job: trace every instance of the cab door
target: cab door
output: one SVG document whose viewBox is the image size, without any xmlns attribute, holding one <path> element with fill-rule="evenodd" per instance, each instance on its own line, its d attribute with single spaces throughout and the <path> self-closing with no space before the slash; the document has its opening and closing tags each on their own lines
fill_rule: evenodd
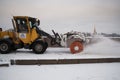
<svg viewBox="0 0 120 80">
<path fill-rule="evenodd" d="M 31 42 L 30 39 L 30 31 L 29 26 L 28 19 L 24 17 L 20 17 L 22 18 L 15 18 L 16 25 L 17 29 L 16 27 L 18 35 L 18 36 L 21 41 L 26 44 L 30 43 Z"/>
</svg>

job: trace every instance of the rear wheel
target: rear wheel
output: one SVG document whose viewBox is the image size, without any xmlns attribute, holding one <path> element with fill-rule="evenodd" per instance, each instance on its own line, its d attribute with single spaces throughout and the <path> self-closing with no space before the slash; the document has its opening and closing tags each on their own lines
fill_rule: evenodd
<svg viewBox="0 0 120 80">
<path fill-rule="evenodd" d="M 77 41 L 73 42 L 70 46 L 70 50 L 72 54 L 78 53 L 82 51 L 83 51 L 83 44 Z"/>
<path fill-rule="evenodd" d="M 36 42 L 35 42 L 32 47 L 34 53 L 35 52 L 37 54 L 43 54 L 44 53 L 46 49 L 43 42 L 38 42 L 40 41 Z"/>
<path fill-rule="evenodd" d="M 1 41 L 3 42 L 0 42 L 0 53 L 2 54 L 6 54 L 10 52 L 11 51 L 11 47 L 9 42 L 5 41 Z"/>
</svg>

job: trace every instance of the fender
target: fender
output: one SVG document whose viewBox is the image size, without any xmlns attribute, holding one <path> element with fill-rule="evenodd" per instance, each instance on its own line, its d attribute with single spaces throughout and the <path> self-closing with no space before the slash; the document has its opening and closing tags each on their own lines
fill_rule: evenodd
<svg viewBox="0 0 120 80">
<path fill-rule="evenodd" d="M 42 42 L 48 45 L 48 43 L 43 40 L 38 38 L 39 39 L 37 39 L 33 42 L 32 43 L 29 48 L 30 49 L 32 49 L 33 44 L 36 42 Z"/>
<path fill-rule="evenodd" d="M 13 44 L 13 42 L 11 38 L 3 38 L 5 39 L 0 39 L 0 43 L 1 42 L 5 41 L 11 43 L 9 44 Z"/>
</svg>

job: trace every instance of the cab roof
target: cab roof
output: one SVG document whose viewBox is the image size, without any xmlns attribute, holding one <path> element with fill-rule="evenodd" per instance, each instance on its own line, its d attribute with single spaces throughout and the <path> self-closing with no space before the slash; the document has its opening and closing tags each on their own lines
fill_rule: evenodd
<svg viewBox="0 0 120 80">
<path fill-rule="evenodd" d="M 26 16 L 13 16 L 14 19 L 19 18 L 31 18 L 34 19 L 32 18 L 36 19 L 37 18 Z"/>
</svg>

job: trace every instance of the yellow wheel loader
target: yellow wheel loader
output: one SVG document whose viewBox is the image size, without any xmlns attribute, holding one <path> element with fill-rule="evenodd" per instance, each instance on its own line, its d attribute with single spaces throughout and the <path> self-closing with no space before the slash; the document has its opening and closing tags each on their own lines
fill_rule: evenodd
<svg viewBox="0 0 120 80">
<path fill-rule="evenodd" d="M 25 16 L 13 16 L 12 22 L 13 24 L 14 29 L 3 31 L 2 32 L 2 28 L 0 28 L 0 53 L 5 54 L 15 50 L 23 48 L 28 49 L 32 49 L 34 53 L 40 54 L 44 53 L 46 51 L 47 47 L 70 47 L 71 52 L 74 53 L 79 52 L 83 50 L 83 43 L 85 39 L 84 36 L 83 36 L 80 34 L 71 33 L 67 33 L 63 35 L 59 35 L 59 34 L 54 32 L 54 30 L 51 31 L 54 33 L 54 36 L 51 35 L 40 29 L 39 28 L 40 20 L 36 18 Z"/>
</svg>

